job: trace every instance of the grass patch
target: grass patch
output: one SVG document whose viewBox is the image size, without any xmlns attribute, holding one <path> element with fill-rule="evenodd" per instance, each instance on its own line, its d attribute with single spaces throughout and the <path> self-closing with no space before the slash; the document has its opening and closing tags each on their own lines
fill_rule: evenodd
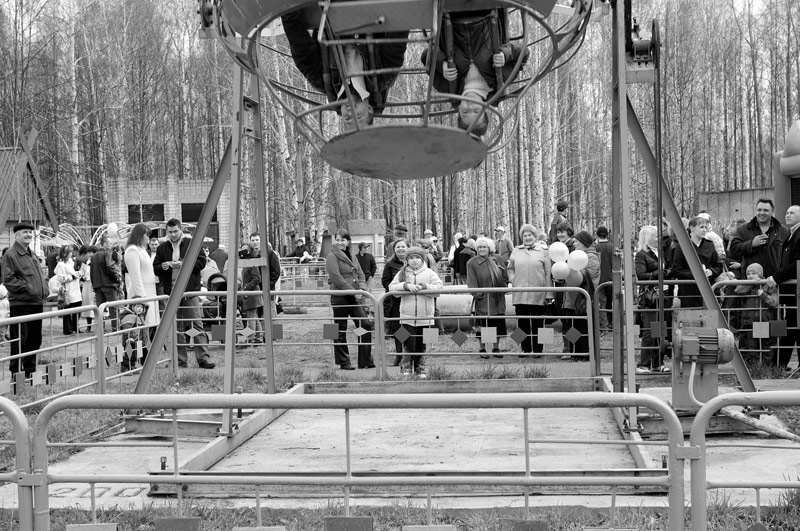
<svg viewBox="0 0 800 531">
<path fill-rule="evenodd" d="M 523 367 L 523 378 L 529 379 L 544 378 L 548 378 L 548 372 L 546 366 L 535 364 L 525 364 Z"/>
<path fill-rule="evenodd" d="M 426 371 L 429 379 L 434 380 L 444 381 L 453 380 L 457 379 L 455 371 L 445 365 L 439 364 L 431 364 L 426 367 Z"/>
<path fill-rule="evenodd" d="M 608 510 L 554 505 L 550 507 L 532 509 L 527 517 L 522 508 L 463 509 L 433 510 L 431 524 L 436 525 L 453 525 L 460 531 L 496 531 L 501 519 L 538 520 L 547 522 L 547 528 L 553 531 L 579 531 L 586 527 L 620 527 L 656 531 L 665 531 L 668 527 L 667 508 L 617 508 L 615 521 L 611 522 Z M 199 502 L 191 500 L 184 500 L 182 515 L 202 518 L 204 531 L 227 531 L 235 527 L 255 527 L 258 522 L 255 508 L 228 508 L 223 501 Z M 289 531 L 303 531 L 323 528 L 325 516 L 343 516 L 344 508 L 339 501 L 331 500 L 316 507 L 297 509 L 279 509 L 261 508 L 261 526 L 283 526 Z M 407 525 L 428 525 L 426 506 L 405 502 L 381 506 L 355 506 L 350 509 L 350 516 L 373 516 L 375 531 L 396 531 Z M 152 531 L 156 518 L 176 517 L 175 505 L 150 505 L 143 508 L 127 508 L 116 507 L 97 511 L 97 521 L 117 523 L 120 531 Z M 714 497 L 713 491 L 709 494 L 708 531 L 728 531 L 734 529 L 747 529 L 756 522 L 754 508 L 733 505 L 725 498 Z M 795 491 L 789 491 L 778 505 L 761 508 L 761 521 L 768 529 L 782 531 L 797 530 L 799 497 Z M 51 510 L 52 529 L 63 529 L 69 524 L 81 524 L 92 523 L 91 512 L 72 508 Z M 18 516 L 15 511 L 0 510 L 0 525 L 3 529 L 18 530 Z M 690 528 L 688 509 L 685 513 L 685 529 Z"/>
</svg>

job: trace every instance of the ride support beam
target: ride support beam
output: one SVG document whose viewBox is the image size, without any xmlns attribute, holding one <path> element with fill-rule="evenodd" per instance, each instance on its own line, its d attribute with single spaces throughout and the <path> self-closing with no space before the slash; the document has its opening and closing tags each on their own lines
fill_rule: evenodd
<svg viewBox="0 0 800 531">
<path fill-rule="evenodd" d="M 631 135 L 637 147 L 648 173 L 653 181 L 654 186 L 661 188 L 663 207 L 668 220 L 673 227 L 682 228 L 683 222 L 665 181 L 659 174 L 655 155 L 651 149 L 632 104 L 628 98 L 627 107 Z M 727 321 L 713 292 L 710 282 L 705 281 L 706 277 L 696 252 L 687 232 L 683 230 L 675 230 L 676 237 L 702 296 L 705 304 L 708 309 L 717 313 L 721 322 L 727 326 Z M 744 392 L 755 392 L 756 390 L 750 374 L 739 351 L 738 346 L 734 345 L 734 356 L 732 361 L 735 372 Z"/>
</svg>

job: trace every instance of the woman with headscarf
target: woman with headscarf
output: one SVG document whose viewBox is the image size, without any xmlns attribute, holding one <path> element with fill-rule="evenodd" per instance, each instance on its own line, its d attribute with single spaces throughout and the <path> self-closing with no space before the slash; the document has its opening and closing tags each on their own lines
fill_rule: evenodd
<svg viewBox="0 0 800 531">
<path fill-rule="evenodd" d="M 469 260 L 467 264 L 467 288 L 503 288 L 508 286 L 508 278 L 504 261 L 501 256 L 494 253 L 495 249 L 494 241 L 481 237 L 476 240 L 476 247 L 477 255 Z M 478 316 L 475 320 L 475 326 L 479 327 L 478 336 L 480 343 L 479 351 L 483 359 L 490 357 L 486 354 L 486 342 L 482 339 L 481 329 L 488 327 L 496 327 L 496 340 L 492 345 L 492 352 L 495 357 L 501 358 L 499 347 L 499 338 L 507 334 L 505 318 L 506 305 L 504 292 L 492 292 L 490 293 L 472 293 L 473 299 L 473 315 Z"/>
</svg>

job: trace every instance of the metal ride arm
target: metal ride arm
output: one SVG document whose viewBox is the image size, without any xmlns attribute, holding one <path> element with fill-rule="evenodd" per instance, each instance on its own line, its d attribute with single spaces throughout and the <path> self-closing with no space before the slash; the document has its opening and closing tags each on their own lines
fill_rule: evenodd
<svg viewBox="0 0 800 531">
<path fill-rule="evenodd" d="M 616 109 L 624 120 L 620 119 L 616 125 L 615 130 L 622 122 L 631 134 L 654 185 L 660 214 L 662 210 L 673 227 L 683 227 L 683 222 L 660 169 L 660 131 L 656 131 L 656 155 L 651 149 L 626 90 L 620 88 L 614 93 L 620 97 L 615 101 Z M 676 229 L 675 234 L 707 308 L 717 314 L 720 323 L 727 327 L 727 321 L 706 277 L 703 268 L 686 231 Z M 659 70 L 660 38 L 657 24 L 653 23 L 652 51 L 653 76 L 651 80 L 654 86 L 656 126 L 660 125 L 660 109 L 659 100 L 661 92 Z M 622 52 L 622 44 L 620 40 L 624 39 L 625 57 L 632 56 L 636 44 L 632 42 L 631 11 L 631 0 L 625 0 L 621 21 L 615 16 L 616 24 L 623 24 L 625 29 L 614 41 L 618 49 Z M 740 384 L 745 392 L 755 392 L 755 386 L 737 346 L 734 344 L 733 366 Z M 614 66 L 619 70 L 615 81 L 621 87 L 631 82 L 628 78 L 624 62 L 620 59 Z M 627 208 L 624 196 L 629 195 L 630 182 L 625 172 L 614 175 L 622 180 L 623 208 Z M 625 275 L 625 291 L 633 294 L 632 272 Z M 615 147 L 615 156 L 622 156 L 627 165 L 627 156 L 622 153 L 628 148 L 624 143 Z M 659 290 L 662 294 L 662 305 L 660 303 L 659 318 L 663 323 L 663 290 Z M 626 301 L 625 308 L 633 308 L 632 298 Z M 626 343 L 628 350 L 634 345 L 628 336 Z M 665 327 L 661 326 L 660 335 L 663 343 Z M 662 272 L 659 272 L 659 285 L 663 282 Z M 623 213 L 623 225 L 628 217 Z M 629 351 L 629 360 L 633 358 Z M 632 324 L 628 322 L 626 328 Z"/>
<path fill-rule="evenodd" d="M 655 156 L 651 150 L 643 130 L 631 103 L 628 98 L 627 103 L 630 131 L 654 185 L 662 189 L 663 206 L 669 222 L 675 227 L 682 227 L 683 223 L 664 179 L 658 174 Z M 675 233 L 679 244 L 695 279 L 699 279 L 697 285 L 707 308 L 717 313 L 721 322 L 727 326 L 727 321 L 712 290 L 711 285 L 707 280 L 696 252 L 687 232 L 682 230 L 676 230 Z M 756 392 L 754 384 L 737 345 L 732 362 L 739 382 L 745 392 Z"/>
</svg>

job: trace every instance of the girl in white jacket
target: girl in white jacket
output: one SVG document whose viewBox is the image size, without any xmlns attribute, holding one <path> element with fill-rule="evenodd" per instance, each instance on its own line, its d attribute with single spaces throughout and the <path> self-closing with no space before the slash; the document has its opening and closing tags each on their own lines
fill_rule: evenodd
<svg viewBox="0 0 800 531">
<path fill-rule="evenodd" d="M 428 293 L 419 293 L 420 290 L 437 290 L 442 288 L 443 284 L 436 272 L 426 266 L 426 251 L 419 247 L 411 247 L 408 251 L 406 257 L 406 264 L 397 274 L 389 286 L 389 291 L 401 298 L 400 307 L 400 323 L 411 335 L 405 342 L 405 349 L 408 354 L 423 353 L 423 329 L 434 326 L 434 300 L 437 295 Z M 413 370 L 420 379 L 428 378 L 425 371 L 423 355 L 404 355 L 401 361 L 401 371 L 404 376 L 409 376 Z"/>
</svg>

